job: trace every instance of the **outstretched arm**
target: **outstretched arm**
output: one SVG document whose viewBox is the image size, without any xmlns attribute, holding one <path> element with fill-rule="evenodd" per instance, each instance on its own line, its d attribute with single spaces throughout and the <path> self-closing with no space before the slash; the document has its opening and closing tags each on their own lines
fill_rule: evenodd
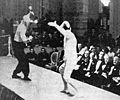
<svg viewBox="0 0 120 100">
<path fill-rule="evenodd" d="M 56 22 L 56 21 L 52 22 L 49 22 L 48 25 L 51 26 L 55 27 L 59 32 L 65 36 L 66 34 L 65 35 L 66 32 L 64 28 L 63 27 L 64 23 L 63 23 L 59 26 Z"/>
</svg>

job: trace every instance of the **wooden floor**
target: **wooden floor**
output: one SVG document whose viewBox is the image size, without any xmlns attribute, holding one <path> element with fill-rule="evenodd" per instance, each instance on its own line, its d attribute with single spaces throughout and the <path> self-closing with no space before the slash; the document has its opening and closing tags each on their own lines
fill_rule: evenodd
<svg viewBox="0 0 120 100">
<path fill-rule="evenodd" d="M 7 57 L 0 57 L 0 83 L 2 84 L 13 91 L 20 96 L 26 100 L 120 100 L 120 96 L 117 95 L 109 92 L 84 83 L 74 80 L 72 80 L 72 81 L 77 88 L 78 90 L 78 94 L 75 96 L 71 97 L 67 95 L 60 93 L 60 92 L 63 88 L 62 80 L 61 79 L 59 74 L 49 70 L 41 68 L 32 64 L 30 64 L 30 75 L 29 77 L 33 80 L 30 82 L 26 82 L 21 80 L 13 79 L 11 77 L 13 71 L 17 64 L 17 60 L 15 58 Z M 19 74 L 22 75 L 22 73 Z"/>
</svg>

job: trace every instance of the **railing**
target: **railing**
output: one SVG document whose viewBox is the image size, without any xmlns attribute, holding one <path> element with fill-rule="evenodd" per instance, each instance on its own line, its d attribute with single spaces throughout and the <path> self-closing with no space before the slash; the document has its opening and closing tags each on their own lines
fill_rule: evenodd
<svg viewBox="0 0 120 100">
<path fill-rule="evenodd" d="M 7 56 L 11 57 L 12 56 L 13 56 L 13 51 L 12 47 L 11 36 L 9 35 L 1 35 L 0 38 L 8 38 L 7 39 L 7 43 L 3 43 L 3 46 L 5 46 L 7 45 L 8 50 L 7 48 L 8 52 Z M 0 40 L 1 40 L 2 39 L 0 39 Z M 12 54 L 11 53 L 12 51 Z"/>
</svg>

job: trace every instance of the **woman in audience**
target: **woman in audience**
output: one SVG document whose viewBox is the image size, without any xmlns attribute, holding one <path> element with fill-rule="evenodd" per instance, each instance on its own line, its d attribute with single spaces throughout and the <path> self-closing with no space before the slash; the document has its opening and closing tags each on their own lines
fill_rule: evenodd
<svg viewBox="0 0 120 100">
<path fill-rule="evenodd" d="M 96 64 L 94 73 L 91 77 L 92 81 L 93 81 L 93 85 L 99 86 L 99 80 L 100 82 L 99 78 L 99 74 L 100 76 L 102 72 L 102 66 L 104 63 L 104 53 L 105 52 L 101 51 L 100 50 L 99 57 Z"/>
<path fill-rule="evenodd" d="M 109 73 L 111 68 L 113 64 L 110 60 L 110 57 L 107 55 L 104 56 L 104 60 L 105 62 L 103 66 L 102 64 L 102 72 L 100 76 L 99 77 L 101 83 L 100 84 L 101 88 L 103 88 L 107 86 L 108 84 L 108 76 L 109 78 L 108 73 Z"/>
<path fill-rule="evenodd" d="M 119 57 L 120 59 L 120 48 L 118 48 L 115 55 Z"/>
<path fill-rule="evenodd" d="M 108 75 L 109 75 L 108 79 L 109 78 L 108 82 L 109 80 L 110 86 L 109 87 L 110 91 L 117 93 L 119 93 L 120 92 L 119 88 L 120 89 L 119 85 L 120 79 L 120 60 L 118 56 L 115 56 L 113 59 L 113 66 L 112 66 Z"/>
<path fill-rule="evenodd" d="M 87 82 L 91 84 L 92 83 L 91 80 L 91 76 L 93 76 L 95 70 L 96 62 L 97 64 L 97 59 L 95 59 L 95 53 L 91 52 L 93 53 L 90 53 L 90 58 L 88 66 L 86 71 L 88 72 L 84 75 L 87 77 L 89 77 L 87 81 Z"/>
<path fill-rule="evenodd" d="M 83 56 L 80 61 L 79 60 L 77 64 L 81 66 L 79 68 L 78 71 L 79 74 L 77 75 L 79 75 L 78 80 L 84 81 L 85 80 L 85 76 L 87 68 L 89 63 L 89 58 L 90 60 L 89 56 L 89 52 L 90 51 L 86 50 Z"/>
</svg>

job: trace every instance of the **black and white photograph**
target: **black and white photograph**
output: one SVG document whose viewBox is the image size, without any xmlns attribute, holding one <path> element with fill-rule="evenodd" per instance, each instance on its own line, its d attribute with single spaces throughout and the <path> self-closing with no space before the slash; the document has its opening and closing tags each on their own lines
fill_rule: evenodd
<svg viewBox="0 0 120 100">
<path fill-rule="evenodd" d="M 0 0 L 0 100 L 120 100 L 120 16 L 119 18 L 120 10 L 120 0 Z"/>
</svg>

